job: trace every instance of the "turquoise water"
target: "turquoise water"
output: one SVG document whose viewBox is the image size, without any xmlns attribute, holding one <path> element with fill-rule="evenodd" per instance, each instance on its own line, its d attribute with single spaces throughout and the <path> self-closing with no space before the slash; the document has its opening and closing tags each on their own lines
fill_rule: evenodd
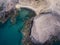
<svg viewBox="0 0 60 45">
<path fill-rule="evenodd" d="M 22 41 L 23 35 L 21 32 L 22 28 L 23 30 L 24 25 L 24 21 L 30 19 L 30 18 L 35 16 L 37 14 L 33 14 L 36 13 L 32 11 L 32 10 L 24 8 L 23 8 L 17 12 L 19 13 L 18 16 L 16 18 L 16 23 L 14 24 L 11 23 L 9 18 L 7 21 L 8 22 L 3 23 L 5 24 L 0 23 L 0 45 L 23 45 L 21 41 Z M 55 42 L 51 45 L 60 45 L 60 41 L 56 41 L 58 42 Z"/>
<path fill-rule="evenodd" d="M 54 42 L 53 45 L 60 45 L 60 41 L 56 41 L 58 42 Z"/>
<path fill-rule="evenodd" d="M 33 17 L 32 13 L 34 13 L 30 11 L 32 10 L 24 9 L 22 8 L 20 12 L 19 10 L 19 13 L 17 17 L 16 18 L 16 23 L 14 24 L 11 23 L 9 18 L 8 21 L 4 23 L 5 24 L 0 23 L 0 45 L 22 45 L 22 42 L 21 41 L 23 37 L 23 34 L 21 33 L 21 29 L 23 29 L 24 25 L 24 21 L 31 18 L 32 15 Z"/>
</svg>

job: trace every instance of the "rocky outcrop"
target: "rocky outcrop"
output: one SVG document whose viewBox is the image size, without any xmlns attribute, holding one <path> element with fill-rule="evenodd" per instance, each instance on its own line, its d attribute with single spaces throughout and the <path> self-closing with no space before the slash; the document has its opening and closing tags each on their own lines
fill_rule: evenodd
<svg viewBox="0 0 60 45">
<path fill-rule="evenodd" d="M 7 21 L 8 18 L 11 16 L 11 14 L 12 14 L 12 18 L 13 16 L 16 15 L 15 5 L 16 5 L 16 3 L 18 2 L 18 0 L 0 0 L 0 6 L 1 8 L 0 8 L 1 10 L 0 10 L 0 22 L 1 22 L 3 23 Z M 12 13 L 14 13 L 14 15 Z M 2 9 L 1 9 L 2 8 Z"/>
<path fill-rule="evenodd" d="M 39 12 L 43 11 L 42 10 L 47 8 L 48 7 L 50 6 L 46 3 L 48 3 L 47 0 L 19 0 L 19 5 L 21 6 L 18 6 L 18 7 L 22 6 L 20 7 L 26 7 L 31 9 L 35 11 L 38 16 Z M 27 2 L 27 3 L 26 4 L 26 2 Z"/>
<path fill-rule="evenodd" d="M 39 14 L 40 13 L 46 11 L 55 11 L 60 12 L 60 7 L 59 9 L 60 5 L 60 1 L 58 0 L 19 0 L 19 4 L 23 6 L 24 8 L 26 5 L 27 8 L 31 7 L 37 14 L 38 16 Z M 27 3 L 26 4 L 26 2 L 27 2 Z"/>
<path fill-rule="evenodd" d="M 33 21 L 33 25 L 31 31 L 31 35 L 30 35 L 32 42 L 37 43 L 44 43 L 52 38 L 52 36 L 57 36 L 60 40 L 60 34 L 59 36 L 60 32 L 60 16 L 56 13 L 43 13 L 39 15 L 42 15 L 40 16 L 36 16 Z"/>
</svg>

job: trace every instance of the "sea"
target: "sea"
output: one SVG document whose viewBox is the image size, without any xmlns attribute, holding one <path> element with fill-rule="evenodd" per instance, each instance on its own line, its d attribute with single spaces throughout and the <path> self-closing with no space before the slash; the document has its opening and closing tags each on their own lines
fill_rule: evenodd
<svg viewBox="0 0 60 45">
<path fill-rule="evenodd" d="M 36 13 L 31 10 L 26 8 L 21 8 L 18 12 L 18 16 L 16 16 L 16 23 L 14 24 L 12 24 L 10 18 L 3 24 L 0 22 L 0 45 L 23 45 L 22 40 L 24 36 L 23 35 L 21 31 L 25 25 L 24 26 L 25 23 L 23 22 L 29 19 L 31 19 L 31 17 L 33 17 L 37 14 L 33 14 Z M 60 41 L 56 41 L 58 42 L 53 42 L 52 45 L 60 45 Z"/>
<path fill-rule="evenodd" d="M 15 24 L 12 24 L 11 19 L 10 21 L 10 17 L 3 25 L 0 21 L 0 45 L 23 45 L 22 41 L 23 37 L 23 35 L 21 31 L 23 28 L 25 23 L 23 22 L 26 20 L 30 18 L 31 18 L 31 14 L 34 12 L 30 12 L 32 11 L 26 8 L 21 8 L 18 12 L 18 16 L 16 16 L 16 20 Z M 34 13 L 34 15 L 35 15 L 35 14 Z"/>
</svg>

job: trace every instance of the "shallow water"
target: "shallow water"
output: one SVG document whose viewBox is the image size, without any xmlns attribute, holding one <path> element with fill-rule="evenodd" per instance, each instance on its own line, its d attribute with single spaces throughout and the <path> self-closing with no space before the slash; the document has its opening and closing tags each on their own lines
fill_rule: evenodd
<svg viewBox="0 0 60 45">
<path fill-rule="evenodd" d="M 7 21 L 8 22 L 3 23 L 5 24 L 0 23 L 0 45 L 23 45 L 22 42 L 23 35 L 21 31 L 23 29 L 24 25 L 24 21 L 30 19 L 30 18 L 35 16 L 34 12 L 32 12 L 32 11 L 28 9 L 23 8 L 20 10 L 19 10 L 18 14 L 19 13 L 17 17 L 16 18 L 16 23 L 14 24 L 11 23 L 9 18 Z M 60 41 L 56 41 L 58 42 L 55 42 L 51 45 L 60 45 Z"/>
<path fill-rule="evenodd" d="M 14 24 L 13 25 L 10 21 L 10 19 L 6 22 L 4 24 L 0 23 L 0 45 L 22 45 L 22 42 L 21 41 L 23 37 L 23 34 L 21 33 L 21 29 L 23 29 L 24 25 L 24 21 L 28 19 L 29 18 L 30 18 L 28 15 L 32 14 L 30 10 L 21 9 L 21 11 L 19 11 L 19 13 L 17 17 L 16 18 L 16 23 Z"/>
</svg>

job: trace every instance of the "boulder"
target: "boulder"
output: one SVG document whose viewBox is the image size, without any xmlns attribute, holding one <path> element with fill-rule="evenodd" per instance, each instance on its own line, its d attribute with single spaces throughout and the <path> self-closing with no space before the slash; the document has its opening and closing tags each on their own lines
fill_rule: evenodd
<svg viewBox="0 0 60 45">
<path fill-rule="evenodd" d="M 42 14 L 39 15 L 41 16 L 36 16 L 33 21 L 33 25 L 31 29 L 31 33 L 30 37 L 32 41 L 32 42 L 37 43 L 42 43 L 42 44 L 51 39 L 52 36 L 55 36 L 59 37 L 60 40 L 60 34 L 59 36 L 60 32 L 60 16 L 57 14 L 51 14 L 47 13 L 47 14 L 42 13 Z"/>
</svg>

